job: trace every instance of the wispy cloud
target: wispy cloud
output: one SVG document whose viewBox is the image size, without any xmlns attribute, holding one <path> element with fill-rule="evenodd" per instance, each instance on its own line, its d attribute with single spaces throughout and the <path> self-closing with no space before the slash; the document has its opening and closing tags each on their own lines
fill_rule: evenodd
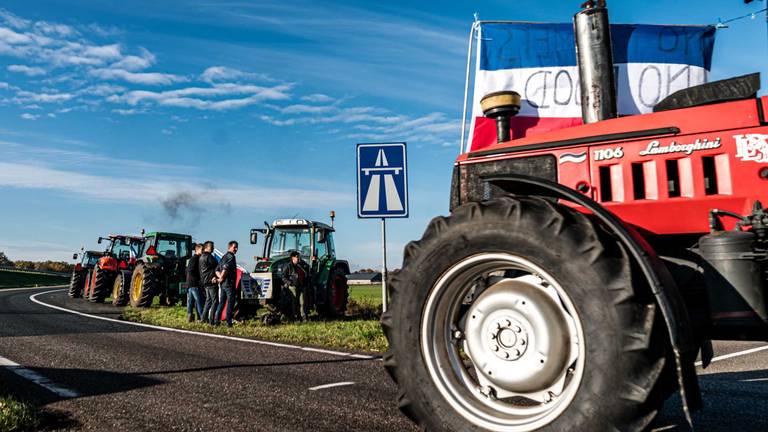
<svg viewBox="0 0 768 432">
<path fill-rule="evenodd" d="M 334 101 L 335 99 L 327 95 L 319 93 L 316 93 L 300 97 L 302 101 L 318 103 L 326 103 Z"/>
<path fill-rule="evenodd" d="M 24 65 L 11 65 L 7 67 L 8 71 L 12 72 L 21 73 L 31 77 L 43 75 L 47 72 L 43 68 L 37 67 L 32 67 Z"/>
<path fill-rule="evenodd" d="M 240 108 L 266 101 L 286 100 L 290 98 L 289 92 L 293 86 L 292 84 L 281 84 L 269 87 L 247 84 L 239 84 L 226 83 L 222 84 L 215 84 L 209 87 L 192 87 L 158 92 L 143 90 L 130 91 L 119 95 L 112 95 L 106 99 L 110 102 L 127 104 L 131 106 L 154 104 L 164 106 L 190 108 L 219 111 Z"/>
<path fill-rule="evenodd" d="M 80 196 L 102 201 L 126 203 L 127 202 L 154 205 L 176 195 L 180 190 L 202 199 L 225 201 L 236 207 L 274 211 L 275 208 L 285 207 L 296 208 L 325 208 L 329 205 L 348 204 L 351 199 L 349 195 L 331 190 L 324 190 L 283 187 L 268 187 L 234 184 L 217 185 L 214 197 L 210 185 L 191 182 L 189 178 L 159 177 L 132 178 L 85 174 L 81 172 L 67 171 L 30 164 L 0 162 L 0 186 L 12 188 L 47 190 L 69 193 L 75 192 Z M 285 202 L 262 199 L 266 196 L 291 196 L 293 199 Z"/>
<path fill-rule="evenodd" d="M 105 80 L 120 80 L 136 84 L 142 84 L 156 86 L 188 81 L 185 77 L 173 74 L 154 72 L 132 72 L 128 70 L 116 68 L 100 68 L 89 71 L 90 75 Z"/>
<path fill-rule="evenodd" d="M 265 74 L 242 71 L 234 68 L 223 66 L 212 66 L 205 69 L 199 77 L 201 81 L 210 83 L 226 81 L 238 81 L 242 80 L 255 81 L 273 82 L 276 80 Z"/>
<path fill-rule="evenodd" d="M 29 113 L 24 113 L 20 115 L 20 119 L 21 118 L 25 120 L 36 120 L 41 116 Z"/>
</svg>

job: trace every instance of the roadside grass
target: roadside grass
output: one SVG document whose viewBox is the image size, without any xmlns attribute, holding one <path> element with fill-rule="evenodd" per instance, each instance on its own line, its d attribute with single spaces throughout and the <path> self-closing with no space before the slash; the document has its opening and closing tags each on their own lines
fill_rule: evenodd
<svg viewBox="0 0 768 432">
<path fill-rule="evenodd" d="M 374 293 L 378 287 L 363 286 L 350 289 L 350 297 L 346 317 L 336 320 L 311 319 L 307 322 L 292 322 L 275 325 L 264 325 L 260 319 L 266 311 L 261 308 L 254 318 L 236 322 L 232 329 L 225 326 L 214 327 L 197 322 L 189 323 L 186 316 L 186 306 L 162 307 L 155 305 L 147 309 L 127 307 L 122 313 L 125 320 L 189 330 L 283 342 L 369 352 L 384 352 L 387 347 L 387 342 L 379 323 L 381 308 L 381 298 Z"/>
<path fill-rule="evenodd" d="M 11 432 L 36 430 L 40 426 L 41 422 L 40 418 L 36 409 L 30 405 L 19 401 L 13 398 L 5 396 L 0 396 L 0 432 Z"/>
<path fill-rule="evenodd" d="M 0 272 L 0 288 L 37 286 L 60 285 L 69 283 L 69 277 L 51 275 L 12 270 L 2 269 Z"/>
</svg>

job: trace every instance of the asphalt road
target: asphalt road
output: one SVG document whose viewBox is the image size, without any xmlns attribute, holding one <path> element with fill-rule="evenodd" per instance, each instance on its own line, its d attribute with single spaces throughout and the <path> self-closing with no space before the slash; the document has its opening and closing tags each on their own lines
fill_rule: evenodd
<svg viewBox="0 0 768 432">
<path fill-rule="evenodd" d="M 405 431 L 414 429 L 396 408 L 395 388 L 377 359 L 360 359 L 300 350 L 149 329 L 75 315 L 36 304 L 29 300 L 30 294 L 51 290 L 0 291 L 0 355 L 41 375 L 57 385 L 77 392 L 79 397 L 63 398 L 0 367 L 0 386 L 55 413 L 57 427 L 85 430 L 186 431 L 206 430 L 265 431 Z M 63 291 L 37 296 L 43 302 L 116 319 L 120 314 L 110 305 L 96 305 L 68 298 Z M 309 388 L 341 382 L 355 382 L 351 385 L 314 390 Z"/>
<path fill-rule="evenodd" d="M 45 292 L 51 288 L 16 291 L 0 290 L 0 365 L 6 358 L 47 379 L 49 384 L 77 393 L 75 397 L 61 396 L 10 371 L 8 367 L 0 367 L 0 388 L 45 408 L 53 428 L 80 430 L 156 430 L 363 431 L 410 431 L 416 429 L 397 411 L 394 387 L 377 359 L 367 359 L 144 328 L 77 315 L 39 305 L 30 300 L 30 295 Z M 714 362 L 700 377 L 707 409 L 696 415 L 696 431 L 768 431 L 768 349 L 757 352 Z M 119 318 L 118 310 L 108 305 L 95 305 L 67 298 L 63 291 L 36 296 L 39 301 L 107 318 Z M 676 400 L 670 400 L 652 427 L 656 431 L 689 431 Z M 716 356 L 762 347 L 764 343 L 715 343 Z M 316 389 L 311 388 L 338 383 L 346 385 Z"/>
</svg>

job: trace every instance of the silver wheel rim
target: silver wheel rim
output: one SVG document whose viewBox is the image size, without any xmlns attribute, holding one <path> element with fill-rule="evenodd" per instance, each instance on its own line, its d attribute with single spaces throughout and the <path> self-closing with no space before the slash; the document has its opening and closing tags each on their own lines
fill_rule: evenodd
<svg viewBox="0 0 768 432">
<path fill-rule="evenodd" d="M 470 422 L 485 429 L 508 432 L 532 431 L 547 425 L 563 413 L 575 397 L 583 375 L 585 359 L 584 337 L 580 319 L 570 298 L 555 278 L 527 259 L 506 253 L 485 253 L 466 258 L 449 269 L 437 282 L 429 294 L 422 316 L 421 349 L 430 377 L 441 394 L 457 413 Z"/>
</svg>

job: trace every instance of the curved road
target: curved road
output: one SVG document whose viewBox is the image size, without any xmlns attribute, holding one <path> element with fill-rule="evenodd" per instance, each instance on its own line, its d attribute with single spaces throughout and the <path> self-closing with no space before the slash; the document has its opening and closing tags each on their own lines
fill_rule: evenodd
<svg viewBox="0 0 768 432">
<path fill-rule="evenodd" d="M 122 323 L 99 320 L 46 307 L 30 301 L 30 295 L 52 289 L 0 290 L 0 355 L 46 378 L 57 386 L 76 392 L 78 397 L 62 397 L 4 368 L 0 368 L 0 386 L 25 399 L 51 410 L 57 427 L 89 430 L 186 431 L 207 430 L 312 431 L 405 431 L 414 429 L 396 408 L 394 387 L 377 359 L 364 359 L 143 328 Z M 110 318 L 119 318 L 119 310 L 110 305 L 94 304 L 68 298 L 63 290 L 36 296 L 41 302 Z M 355 384 L 311 390 L 315 386 L 347 382 Z"/>
<path fill-rule="evenodd" d="M 0 388 L 44 408 L 53 428 L 81 430 L 184 431 L 210 430 L 309 431 L 410 431 L 416 429 L 397 411 L 395 388 L 377 359 L 278 346 L 166 331 L 69 313 L 33 302 L 30 296 L 46 304 L 110 319 L 119 319 L 119 310 L 109 305 L 96 305 L 66 297 L 64 290 L 38 289 L 0 290 Z M 697 431 L 768 431 L 768 352 L 764 343 L 715 343 L 715 355 L 739 354 L 713 363 L 700 377 L 707 409 L 697 415 Z M 677 403 L 668 403 L 653 426 L 653 431 L 688 431 Z"/>
</svg>

